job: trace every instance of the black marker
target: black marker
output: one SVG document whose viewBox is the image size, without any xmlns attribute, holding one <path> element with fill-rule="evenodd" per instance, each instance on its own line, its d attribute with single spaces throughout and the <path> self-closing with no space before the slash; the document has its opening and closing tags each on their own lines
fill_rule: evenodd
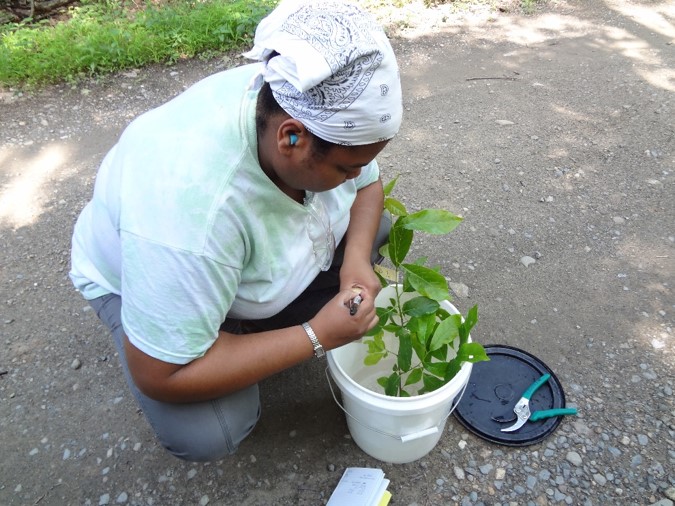
<svg viewBox="0 0 675 506">
<path fill-rule="evenodd" d="M 349 311 L 352 316 L 356 314 L 359 306 L 363 299 L 362 298 L 360 294 L 359 294 L 350 301 Z"/>
</svg>

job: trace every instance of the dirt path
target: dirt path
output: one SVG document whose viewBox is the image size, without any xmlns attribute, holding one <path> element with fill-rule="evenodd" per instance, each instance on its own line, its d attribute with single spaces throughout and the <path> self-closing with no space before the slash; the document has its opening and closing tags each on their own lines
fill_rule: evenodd
<svg viewBox="0 0 675 506">
<path fill-rule="evenodd" d="M 386 180 L 401 172 L 398 194 L 411 207 L 443 206 L 463 215 L 467 221 L 444 242 L 428 240 L 419 248 L 457 284 L 460 309 L 479 303 L 481 320 L 474 333 L 481 342 L 517 346 L 539 357 L 555 371 L 581 416 L 567 419 L 545 442 L 524 448 L 497 446 L 472 435 L 452 417 L 437 448 L 425 458 L 409 465 L 385 465 L 363 454 L 349 439 L 344 417 L 330 395 L 321 363 L 309 363 L 263 383 L 263 419 L 233 459 L 206 465 L 179 462 L 159 448 L 126 390 L 109 337 L 67 280 L 71 226 L 91 193 L 97 165 L 127 123 L 138 114 L 167 100 L 200 78 L 233 63 L 196 61 L 120 74 L 97 83 L 52 87 L 31 97 L 0 93 L 0 340 L 0 505 L 128 504 L 323 505 L 347 466 L 382 467 L 390 479 L 396 505 L 480 504 L 671 504 L 675 496 L 675 345 L 673 334 L 675 267 L 675 9 L 671 3 L 616 1 L 552 2 L 534 16 L 438 13 L 397 33 L 394 42 L 400 60 L 407 112 L 402 132 L 380 160 Z"/>
</svg>

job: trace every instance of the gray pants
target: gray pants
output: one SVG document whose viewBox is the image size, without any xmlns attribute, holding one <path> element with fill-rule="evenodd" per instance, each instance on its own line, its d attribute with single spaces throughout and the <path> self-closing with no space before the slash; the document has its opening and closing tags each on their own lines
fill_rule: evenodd
<svg viewBox="0 0 675 506">
<path fill-rule="evenodd" d="M 111 330 L 128 386 L 162 445 L 172 454 L 182 459 L 193 461 L 208 461 L 217 460 L 236 451 L 239 444 L 253 429 L 258 420 L 260 413 L 258 386 L 255 385 L 227 396 L 209 401 L 184 404 L 160 402 L 145 395 L 135 386 L 128 367 L 124 349 L 124 332 L 121 322 L 121 298 L 117 295 L 109 294 L 90 301 L 91 305 L 102 322 Z"/>
<path fill-rule="evenodd" d="M 260 416 L 260 402 L 258 384 L 211 401 L 188 403 L 170 403 L 157 401 L 146 396 L 136 387 L 129 370 L 124 349 L 124 332 L 121 322 L 121 296 L 109 294 L 89 301 L 101 321 L 111 330 L 128 386 L 163 446 L 176 457 L 191 461 L 214 461 L 234 453 L 243 439 L 251 433 Z M 264 320 L 242 321 L 227 319 L 220 328 L 235 333 L 270 330 L 298 325 L 312 318 L 326 302 L 337 294 L 339 287 L 339 269 L 342 262 L 343 247 L 338 247 L 333 264 L 328 271 L 320 273 L 311 285 L 283 311 L 273 317 Z M 386 240 L 391 220 L 384 217 L 370 258 L 375 263 L 381 261 L 377 250 Z"/>
</svg>

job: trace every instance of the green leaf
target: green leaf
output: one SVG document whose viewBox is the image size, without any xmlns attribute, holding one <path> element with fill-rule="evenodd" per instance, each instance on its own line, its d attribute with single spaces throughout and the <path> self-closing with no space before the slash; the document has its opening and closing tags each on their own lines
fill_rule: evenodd
<svg viewBox="0 0 675 506">
<path fill-rule="evenodd" d="M 432 333 L 436 323 L 436 319 L 435 314 L 428 314 L 419 316 L 413 317 L 408 322 L 407 326 L 412 332 L 416 333 L 420 341 L 426 345 L 427 339 Z"/>
<path fill-rule="evenodd" d="M 421 368 L 416 368 L 411 371 L 406 380 L 404 386 L 406 386 L 420 382 L 422 379 L 423 372 Z"/>
<path fill-rule="evenodd" d="M 377 378 L 377 383 L 384 389 L 386 388 L 388 377 L 385 376 Z"/>
<path fill-rule="evenodd" d="M 389 396 L 395 396 L 399 393 L 400 387 L 400 375 L 394 372 L 387 378 L 385 386 L 385 394 Z"/>
<path fill-rule="evenodd" d="M 451 316 L 451 312 L 450 314 L 446 309 L 441 306 L 437 312 L 436 311 L 436 315 L 439 321 L 445 320 Z"/>
<path fill-rule="evenodd" d="M 364 340 L 363 343 L 364 344 L 368 347 L 368 353 L 375 353 L 379 351 L 382 351 L 377 349 L 376 344 L 374 340 Z"/>
<path fill-rule="evenodd" d="M 383 327 L 383 330 L 390 333 L 395 334 L 400 327 L 398 324 L 392 323 L 390 324 L 388 324 Z"/>
<path fill-rule="evenodd" d="M 481 344 L 474 342 L 469 343 L 465 343 L 460 346 L 456 358 L 462 361 L 474 363 L 490 360 Z"/>
<path fill-rule="evenodd" d="M 383 332 L 382 327 L 382 320 L 380 317 L 380 319 L 376 325 L 371 329 L 364 334 L 365 336 L 372 337 L 382 333 Z"/>
<path fill-rule="evenodd" d="M 445 210 L 437 209 L 422 210 L 401 218 L 402 226 L 407 229 L 417 231 L 421 231 L 436 235 L 441 235 L 449 233 L 457 227 L 463 220 L 463 219 Z"/>
<path fill-rule="evenodd" d="M 460 343 L 463 344 L 467 342 L 470 333 L 472 329 L 478 321 L 478 308 L 475 304 L 469 311 L 466 316 L 463 323 L 460 328 Z"/>
<path fill-rule="evenodd" d="M 456 374 L 460 371 L 462 363 L 456 356 L 454 359 L 448 362 L 444 378 L 445 382 L 449 381 L 456 376 Z"/>
<path fill-rule="evenodd" d="M 385 258 L 390 259 L 389 254 L 389 246 L 388 239 L 386 243 L 385 243 L 379 248 L 378 253 Z M 377 272 L 375 273 L 378 274 L 378 277 L 381 277 Z"/>
<path fill-rule="evenodd" d="M 443 386 L 445 383 L 444 381 L 435 376 L 427 374 L 423 374 L 423 379 L 424 389 L 427 393 L 433 391 Z"/>
<path fill-rule="evenodd" d="M 404 373 L 409 371 L 411 367 L 412 351 L 412 344 L 409 330 L 405 328 L 401 328 L 396 332 L 399 342 L 399 347 L 397 361 L 400 371 Z"/>
<path fill-rule="evenodd" d="M 482 361 L 488 361 L 490 360 L 483 348 L 479 343 L 467 343 L 461 346 L 456 357 L 453 360 L 449 361 L 445 376 L 445 380 L 448 381 L 452 379 L 460 370 L 464 362 L 469 362 L 474 363 Z"/>
<path fill-rule="evenodd" d="M 440 322 L 435 331 L 431 339 L 429 346 L 429 350 L 437 350 L 443 345 L 452 343 L 459 335 L 459 327 L 461 324 L 461 315 L 451 315 L 450 317 Z"/>
<path fill-rule="evenodd" d="M 427 352 L 425 344 L 420 340 L 420 336 L 415 332 L 411 332 L 411 337 L 412 347 L 420 361 L 424 360 L 426 356 Z"/>
<path fill-rule="evenodd" d="M 414 287 L 411 285 L 406 275 L 404 275 L 403 278 L 402 288 L 402 292 L 407 293 L 411 293 L 415 291 Z"/>
<path fill-rule="evenodd" d="M 391 226 L 389 234 L 389 258 L 396 268 L 401 264 L 407 255 L 412 243 L 413 235 L 413 231 L 405 229 L 399 225 L 400 219 Z"/>
<path fill-rule="evenodd" d="M 424 296 L 437 301 L 440 301 L 449 299 L 449 294 L 447 280 L 439 273 L 432 269 L 426 267 L 413 264 L 401 264 L 400 267 L 404 271 L 406 279 L 415 290 Z"/>
<path fill-rule="evenodd" d="M 389 320 L 390 316 L 393 312 L 395 308 L 388 306 L 383 307 L 376 307 L 376 313 L 378 317 L 378 321 L 377 325 L 381 327 L 385 326 Z"/>
<path fill-rule="evenodd" d="M 435 313 L 439 307 L 439 303 L 436 301 L 423 296 L 419 296 L 409 300 L 403 304 L 403 313 L 412 317 L 419 317 Z"/>
<path fill-rule="evenodd" d="M 374 336 L 374 339 L 365 340 L 362 342 L 368 346 L 368 353 L 376 353 L 386 351 L 386 347 L 383 338 L 383 334 L 384 333 L 380 332 Z"/>
<path fill-rule="evenodd" d="M 384 208 L 388 211 L 394 216 L 404 217 L 408 215 L 407 209 L 406 209 L 405 205 L 396 199 L 392 198 L 385 198 L 384 203 Z"/>
<path fill-rule="evenodd" d="M 430 351 L 429 355 L 439 361 L 445 362 L 447 361 L 448 353 L 448 345 L 446 344 L 435 350 Z"/>
<path fill-rule="evenodd" d="M 397 182 L 399 176 L 396 176 L 395 178 L 391 180 L 383 186 L 383 191 L 385 196 L 389 196 L 394 188 Z"/>
<path fill-rule="evenodd" d="M 424 364 L 424 369 L 431 374 L 440 378 L 444 378 L 446 373 L 447 365 L 445 362 L 428 362 Z"/>
<path fill-rule="evenodd" d="M 379 352 L 375 353 L 368 353 L 364 358 L 364 365 L 369 366 L 371 366 L 377 364 L 380 360 L 386 356 L 387 356 L 387 353 L 382 352 Z"/>
<path fill-rule="evenodd" d="M 376 313 L 379 319 L 377 325 L 364 334 L 369 337 L 379 335 L 382 337 L 381 334 L 383 332 L 383 328 L 387 323 L 391 314 L 394 310 L 393 308 L 385 307 L 376 307 Z"/>
</svg>

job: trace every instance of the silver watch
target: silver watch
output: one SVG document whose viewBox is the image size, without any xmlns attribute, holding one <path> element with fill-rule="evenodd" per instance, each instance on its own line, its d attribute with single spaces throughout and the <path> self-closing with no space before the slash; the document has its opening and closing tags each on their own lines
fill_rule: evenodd
<svg viewBox="0 0 675 506">
<path fill-rule="evenodd" d="M 306 322 L 301 325 L 307 334 L 312 344 L 314 351 L 314 353 L 317 358 L 321 358 L 325 356 L 325 351 L 309 323 Z"/>
</svg>

